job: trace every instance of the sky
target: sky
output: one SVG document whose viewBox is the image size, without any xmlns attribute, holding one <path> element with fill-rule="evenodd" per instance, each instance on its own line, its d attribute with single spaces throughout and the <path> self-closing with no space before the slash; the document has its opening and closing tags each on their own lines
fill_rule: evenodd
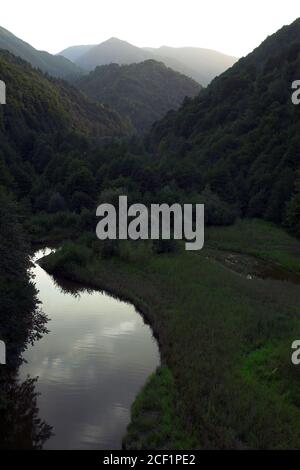
<svg viewBox="0 0 300 470">
<path fill-rule="evenodd" d="M 112 37 L 117 37 L 140 47 L 157 47 L 164 45 L 176 47 L 189 46 L 208 48 L 239 57 L 247 54 L 260 44 L 267 36 L 275 32 L 284 25 L 293 22 L 300 14 L 300 0 L 137 0 L 10 0 L 2 4 L 0 25 L 38 49 L 56 53 L 69 46 L 81 44 L 97 44 Z"/>
</svg>

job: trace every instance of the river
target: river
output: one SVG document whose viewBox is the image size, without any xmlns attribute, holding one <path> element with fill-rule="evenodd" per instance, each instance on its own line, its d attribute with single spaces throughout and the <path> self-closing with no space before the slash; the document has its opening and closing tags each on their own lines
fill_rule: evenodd
<svg viewBox="0 0 300 470">
<path fill-rule="evenodd" d="M 49 317 L 48 328 L 50 332 L 26 350 L 23 356 L 26 361 L 20 368 L 19 379 L 24 380 L 27 376 L 38 377 L 36 389 L 40 394 L 38 398 L 39 416 L 53 427 L 53 435 L 44 445 L 44 449 L 120 449 L 123 437 L 130 419 L 130 408 L 137 394 L 151 373 L 155 371 L 160 362 L 158 346 L 149 327 L 132 305 L 118 300 L 104 293 L 83 288 L 74 283 L 66 282 L 50 276 L 35 262 L 33 270 L 42 310 Z M 35 253 L 34 261 L 49 253 L 49 248 Z"/>
</svg>

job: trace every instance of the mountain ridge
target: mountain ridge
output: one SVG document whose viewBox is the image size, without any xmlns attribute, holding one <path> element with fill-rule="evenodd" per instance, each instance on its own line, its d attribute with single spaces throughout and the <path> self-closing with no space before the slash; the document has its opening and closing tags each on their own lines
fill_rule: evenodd
<svg viewBox="0 0 300 470">
<path fill-rule="evenodd" d="M 112 63 L 117 63 L 121 65 L 141 62 L 145 60 L 154 60 L 161 61 L 167 66 L 197 81 L 202 85 L 206 86 L 214 77 L 233 65 L 236 60 L 236 58 L 209 49 L 193 48 L 172 48 L 165 46 L 158 48 L 140 48 L 117 38 L 113 37 L 97 45 L 91 46 L 72 46 L 60 52 L 61 55 L 66 54 L 67 59 L 73 57 L 75 63 L 86 70 L 91 71 L 97 66 Z M 184 57 L 186 50 L 189 54 L 193 49 L 195 58 L 188 58 Z M 82 51 L 83 53 L 78 55 L 76 51 Z"/>
<path fill-rule="evenodd" d="M 0 106 L 0 184 L 21 198 L 27 198 L 35 182 L 53 160 L 54 179 L 58 178 L 57 173 L 58 162 L 62 166 L 66 158 L 74 159 L 74 153 L 84 161 L 87 157 L 83 150 L 88 144 L 98 146 L 114 137 L 118 139 L 132 134 L 133 130 L 129 123 L 116 112 L 101 105 L 92 102 L 82 93 L 66 81 L 47 76 L 22 59 L 15 56 L 7 51 L 0 50 L 0 77 L 7 85 L 6 105 Z"/>
<path fill-rule="evenodd" d="M 300 167 L 300 143 L 298 135 L 300 120 L 299 110 L 291 103 L 291 85 L 294 80 L 299 79 L 300 65 L 300 18 L 293 23 L 283 28 L 273 35 L 268 37 L 262 44 L 246 57 L 241 59 L 228 70 L 218 77 L 197 97 L 187 102 L 177 111 L 169 113 L 159 122 L 155 124 L 149 138 L 149 144 L 153 151 L 158 153 L 163 163 L 172 160 L 174 167 L 184 160 L 186 172 L 189 166 L 201 168 L 201 178 L 190 183 L 196 185 L 209 185 L 213 191 L 230 203 L 236 204 L 241 214 L 251 217 L 261 217 L 276 223 L 283 223 L 287 214 L 286 209 L 292 197 L 297 173 Z"/>
<path fill-rule="evenodd" d="M 36 49 L 28 43 L 22 40 L 9 31 L 2 27 L 0 27 L 0 49 L 8 51 L 18 57 L 30 63 L 33 67 L 41 70 L 44 72 L 56 77 L 68 79 L 77 77 L 83 73 L 79 67 L 71 61 L 60 55 L 55 56 L 45 51 L 40 51 Z"/>
<path fill-rule="evenodd" d="M 6 99 L 7 105 L 0 107 L 0 131 L 3 141 L 11 141 L 16 148 L 21 145 L 23 138 L 28 132 L 44 135 L 54 132 L 64 133 L 76 132 L 95 138 L 127 135 L 130 127 L 126 127 L 118 114 L 113 110 L 93 102 L 77 89 L 66 81 L 52 77 L 47 76 L 40 71 L 32 67 L 29 63 L 5 50 L 0 50 L 0 77 L 7 85 Z"/>
<path fill-rule="evenodd" d="M 118 38 L 113 37 L 93 47 L 79 57 L 76 63 L 84 69 L 91 71 L 97 66 L 106 65 L 109 63 L 117 63 L 122 65 L 131 63 L 140 62 L 152 58 L 152 55 L 135 46 L 132 45 L 126 41 L 119 40 Z"/>
<path fill-rule="evenodd" d="M 75 84 L 92 99 L 107 104 L 125 117 L 129 117 L 138 133 L 143 133 L 148 130 L 155 121 L 161 118 L 171 109 L 177 109 L 182 103 L 185 97 L 192 97 L 198 94 L 202 88 L 198 83 L 182 74 L 166 67 L 164 63 L 152 60 L 148 60 L 140 63 L 125 65 L 112 64 L 99 66 L 88 75 L 79 79 Z"/>
</svg>

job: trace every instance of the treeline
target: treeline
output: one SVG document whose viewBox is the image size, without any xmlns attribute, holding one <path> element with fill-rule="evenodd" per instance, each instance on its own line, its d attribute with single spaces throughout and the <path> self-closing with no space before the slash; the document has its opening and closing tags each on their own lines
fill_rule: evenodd
<svg viewBox="0 0 300 470">
<path fill-rule="evenodd" d="M 140 202 L 148 205 L 152 203 L 204 203 L 206 207 L 206 225 L 225 225 L 233 223 L 238 214 L 236 207 L 225 202 L 206 185 L 202 187 L 192 187 L 181 185 L 174 179 L 169 180 L 168 174 L 160 170 L 160 162 L 146 152 L 141 142 L 134 138 L 130 142 L 105 145 L 101 148 L 95 148 L 84 140 L 77 140 L 77 149 L 69 153 L 60 153 L 52 158 L 38 178 L 34 179 L 29 194 L 23 201 L 28 210 L 28 218 L 27 226 L 35 238 L 41 240 L 52 234 L 56 238 L 60 238 L 76 236 L 87 230 L 95 231 L 96 222 L 95 214 L 97 205 L 104 202 L 113 204 L 117 206 L 119 195 L 127 195 L 129 204 Z"/>
</svg>

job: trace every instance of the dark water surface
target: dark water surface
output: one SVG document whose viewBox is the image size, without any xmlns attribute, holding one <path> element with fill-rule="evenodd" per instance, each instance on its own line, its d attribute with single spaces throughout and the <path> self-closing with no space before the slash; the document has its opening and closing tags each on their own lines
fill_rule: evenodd
<svg viewBox="0 0 300 470">
<path fill-rule="evenodd" d="M 36 388 L 40 395 L 38 399 L 39 416 L 53 427 L 54 436 L 47 441 L 44 448 L 53 449 L 117 449 L 121 447 L 121 442 L 130 419 L 130 407 L 141 387 L 160 362 L 157 343 L 153 338 L 151 330 L 144 322 L 133 306 L 96 291 L 78 288 L 77 284 L 63 282 L 47 274 L 42 268 L 35 264 L 33 269 L 42 309 L 49 317 L 48 329 L 51 331 L 26 351 L 24 357 L 28 363 L 20 367 L 20 380 L 24 380 L 27 375 L 39 377 Z M 36 253 L 34 259 L 38 259 L 51 251 L 47 249 Z"/>
</svg>

